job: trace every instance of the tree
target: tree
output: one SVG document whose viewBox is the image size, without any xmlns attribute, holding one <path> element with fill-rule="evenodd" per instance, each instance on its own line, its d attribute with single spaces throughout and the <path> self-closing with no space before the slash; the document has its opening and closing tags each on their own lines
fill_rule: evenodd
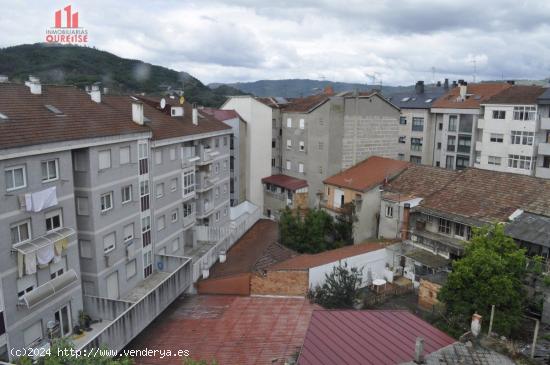
<svg viewBox="0 0 550 365">
<path fill-rule="evenodd" d="M 495 305 L 495 315 L 493 327 L 498 334 L 508 335 L 519 326 L 524 296 L 523 294 L 522 279 L 525 274 L 526 258 L 524 249 L 519 249 L 513 239 L 505 235 L 503 225 L 497 224 L 492 226 L 474 230 L 473 238 L 466 248 L 464 257 L 453 263 L 453 270 L 449 275 L 448 279 L 439 292 L 438 299 L 445 303 L 447 310 L 448 316 L 455 327 L 468 328 L 471 316 L 475 311 L 488 320 L 490 317 L 491 305 Z"/>
<path fill-rule="evenodd" d="M 344 265 L 335 266 L 330 274 L 325 274 L 325 281 L 322 285 L 318 285 L 308 293 L 309 298 L 316 303 L 328 309 L 343 308 L 353 308 L 355 300 L 357 297 L 362 280 L 362 271 L 355 267 L 348 269 L 346 262 Z"/>
<path fill-rule="evenodd" d="M 357 221 L 355 205 L 353 202 L 344 204 L 341 210 L 341 213 L 336 216 L 334 226 L 335 240 L 341 242 L 342 245 L 353 244 L 354 239 L 353 236 L 353 225 Z"/>
</svg>

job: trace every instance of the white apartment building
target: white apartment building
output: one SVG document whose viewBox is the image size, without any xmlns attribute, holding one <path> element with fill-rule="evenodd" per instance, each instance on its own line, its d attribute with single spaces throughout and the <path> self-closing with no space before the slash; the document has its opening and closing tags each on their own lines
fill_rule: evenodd
<svg viewBox="0 0 550 365">
<path fill-rule="evenodd" d="M 539 141 L 537 151 L 538 156 L 537 157 L 535 174 L 537 177 L 550 178 L 550 88 L 544 91 L 538 98 L 538 108 L 540 119 Z"/>
</svg>

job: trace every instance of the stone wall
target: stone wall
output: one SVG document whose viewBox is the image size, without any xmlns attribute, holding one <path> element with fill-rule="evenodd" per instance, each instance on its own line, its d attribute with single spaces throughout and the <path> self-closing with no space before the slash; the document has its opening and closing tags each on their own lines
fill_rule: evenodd
<svg viewBox="0 0 550 365">
<path fill-rule="evenodd" d="M 256 295 L 269 295 L 292 296 L 304 296 L 307 294 L 309 278 L 308 271 L 268 271 L 265 275 L 255 274 L 251 275 L 251 294 Z"/>
</svg>

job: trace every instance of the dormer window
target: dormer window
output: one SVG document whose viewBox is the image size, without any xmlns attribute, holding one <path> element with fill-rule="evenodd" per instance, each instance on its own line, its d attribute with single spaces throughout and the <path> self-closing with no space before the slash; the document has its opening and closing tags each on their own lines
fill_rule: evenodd
<svg viewBox="0 0 550 365">
<path fill-rule="evenodd" d="M 47 105 L 44 105 L 48 110 L 58 116 L 62 116 L 65 114 L 53 105 L 45 104 Z"/>
</svg>

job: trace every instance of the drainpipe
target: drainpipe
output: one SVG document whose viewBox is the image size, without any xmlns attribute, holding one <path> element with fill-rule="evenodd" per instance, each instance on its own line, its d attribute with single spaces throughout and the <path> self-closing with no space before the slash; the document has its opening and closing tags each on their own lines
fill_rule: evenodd
<svg viewBox="0 0 550 365">
<path fill-rule="evenodd" d="M 407 240 L 409 235 L 409 230 L 410 210 L 410 203 L 406 203 L 404 204 L 403 215 L 403 220 L 401 230 L 401 239 L 403 240 Z"/>
</svg>

